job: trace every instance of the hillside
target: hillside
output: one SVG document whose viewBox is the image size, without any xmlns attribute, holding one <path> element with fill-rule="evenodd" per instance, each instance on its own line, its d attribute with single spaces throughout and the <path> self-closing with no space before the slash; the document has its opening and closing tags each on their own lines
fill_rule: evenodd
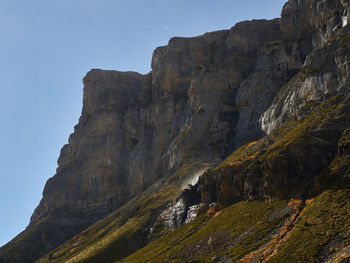
<svg viewBox="0 0 350 263">
<path fill-rule="evenodd" d="M 280 19 L 244 21 L 227 30 L 218 31 L 191 38 L 171 38 L 167 46 L 156 48 L 153 54 L 151 72 L 145 75 L 129 72 L 93 69 L 84 78 L 84 93 L 82 114 L 67 145 L 62 147 L 56 174 L 46 182 L 41 202 L 32 215 L 30 225 L 14 239 L 0 249 L 0 263 L 37 262 L 346 262 L 350 260 L 350 56 L 350 27 L 347 22 L 350 11 L 350 2 L 343 0 L 322 1 L 316 0 L 289 0 L 283 8 Z"/>
</svg>

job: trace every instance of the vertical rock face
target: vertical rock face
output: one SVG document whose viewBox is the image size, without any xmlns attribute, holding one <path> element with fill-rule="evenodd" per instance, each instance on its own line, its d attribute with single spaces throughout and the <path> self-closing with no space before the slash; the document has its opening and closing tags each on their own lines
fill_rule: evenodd
<svg viewBox="0 0 350 263">
<path fill-rule="evenodd" d="M 59 167 L 55 176 L 48 180 L 43 193 L 44 197 L 32 217 L 32 223 L 34 224 L 46 216 L 54 210 L 79 210 L 98 218 L 112 211 L 126 201 L 131 194 L 141 190 L 143 186 L 142 178 L 135 178 L 132 188 L 125 187 L 129 182 L 130 162 L 137 151 L 138 145 L 145 143 L 142 122 L 146 115 L 143 111 L 151 102 L 150 91 L 150 76 L 131 72 L 123 72 L 91 70 L 84 79 L 84 97 L 82 114 L 73 134 L 69 138 L 69 143 L 62 148 L 58 163 Z M 145 164 L 140 162 L 140 166 Z"/>
<path fill-rule="evenodd" d="M 280 89 L 269 109 L 262 115 L 260 120 L 262 130 L 268 134 L 291 117 L 301 117 L 308 113 L 305 106 L 309 105 L 313 103 L 318 103 L 336 94 L 349 92 L 349 53 L 348 42 L 349 26 L 346 21 L 349 10 L 349 3 L 346 1 L 308 1 L 289 1 L 284 7 L 282 12 L 281 27 L 282 36 L 285 38 L 297 39 L 298 44 L 302 54 L 307 54 L 302 66 L 299 74 L 288 83 Z M 295 42 L 295 40 L 285 40 L 289 41 Z"/>
<path fill-rule="evenodd" d="M 284 38 L 289 39 L 297 39 L 311 41 L 314 47 L 316 47 L 327 41 L 331 37 L 333 36 L 337 29 L 341 28 L 347 24 L 347 18 L 349 11 L 349 5 L 348 1 L 338 0 L 289 0 L 282 9 L 281 31 Z"/>
<path fill-rule="evenodd" d="M 200 160 L 204 163 L 218 163 L 236 147 L 247 141 L 263 136 L 259 123 L 259 117 L 267 108 L 282 84 L 292 77 L 299 66 L 298 62 L 284 50 L 280 32 L 280 20 L 256 20 L 239 23 L 230 30 L 219 31 L 192 38 L 172 38 L 166 46 L 157 48 L 154 52 L 152 60 L 152 72 L 146 75 L 130 72 L 107 71 L 96 69 L 90 71 L 84 79 L 84 89 L 83 110 L 78 124 L 69 139 L 69 143 L 62 148 L 56 175 L 48 180 L 43 193 L 43 198 L 31 218 L 30 229 L 41 234 L 43 222 L 49 225 L 55 222 L 55 227 L 61 234 L 62 238 L 58 240 L 55 236 L 47 236 L 45 240 L 41 240 L 44 253 L 75 234 L 70 226 L 75 226 L 78 231 L 108 214 L 145 189 L 157 180 L 172 173 L 184 164 L 193 160 Z"/>
<path fill-rule="evenodd" d="M 169 174 L 191 159 L 199 159 L 204 162 L 215 163 L 220 161 L 237 145 L 262 134 L 257 125 L 259 116 L 267 107 L 280 86 L 289 77 L 288 70 L 282 65 L 288 56 L 281 51 L 279 19 L 270 21 L 260 20 L 239 23 L 230 30 L 219 31 L 193 38 L 172 38 L 168 45 L 155 49 L 152 61 L 152 74 L 142 75 L 137 73 L 97 70 L 90 71 L 84 79 L 84 97 L 82 114 L 73 134 L 69 137 L 69 143 L 63 147 L 58 162 L 57 174 L 48 181 L 45 187 L 42 200 L 32 217 L 31 224 L 34 225 L 54 211 L 59 214 L 74 210 L 87 214 L 94 220 L 109 213 L 146 188 L 158 179 Z M 256 89 L 256 84 L 262 81 L 262 85 Z M 253 127 L 247 133 L 246 127 Z M 264 93 L 263 100 L 259 89 Z"/>
<path fill-rule="evenodd" d="M 93 69 L 84 77 L 84 94 L 82 114 L 67 145 L 62 148 L 58 163 L 57 173 L 46 184 L 41 202 L 33 213 L 29 227 L 6 248 L 25 247 L 32 250 L 32 259 L 37 258 L 119 207 L 161 178 L 170 174 L 186 163 L 195 160 L 214 165 L 223 160 L 232 150 L 245 143 L 262 137 L 273 130 L 292 116 L 301 117 L 308 102 L 319 102 L 331 96 L 349 90 L 349 56 L 348 33 L 349 0 L 290 0 L 284 6 L 281 19 L 245 21 L 237 24 L 232 29 L 214 32 L 192 38 L 171 38 L 168 45 L 155 49 L 152 60 L 152 72 L 144 75 L 133 72 L 122 72 Z M 244 179 L 236 177 L 241 181 L 233 182 L 237 195 L 229 201 L 244 195 L 251 196 L 263 195 L 260 190 L 262 182 L 258 180 L 251 190 L 240 190 Z M 33 249 L 27 237 L 40 247 Z M 338 36 L 344 41 L 327 41 Z M 19 262 L 27 262 L 24 255 Z"/>
</svg>

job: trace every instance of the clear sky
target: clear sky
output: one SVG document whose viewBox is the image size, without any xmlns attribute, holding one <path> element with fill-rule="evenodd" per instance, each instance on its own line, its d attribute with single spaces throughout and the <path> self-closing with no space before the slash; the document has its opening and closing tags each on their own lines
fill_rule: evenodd
<svg viewBox="0 0 350 263">
<path fill-rule="evenodd" d="M 44 185 L 47 179 L 54 175 L 60 150 L 63 145 L 67 143 L 68 137 L 78 120 L 82 105 L 82 77 L 92 68 L 113 69 L 125 71 L 130 70 L 145 73 L 149 72 L 152 52 L 155 47 L 165 45 L 171 36 L 193 36 L 216 30 L 227 29 L 239 21 L 256 18 L 272 18 L 279 17 L 284 0 L 111 0 L 0 0 L 0 212 L 0 247 L 27 227 L 31 215 L 41 198 Z"/>
</svg>

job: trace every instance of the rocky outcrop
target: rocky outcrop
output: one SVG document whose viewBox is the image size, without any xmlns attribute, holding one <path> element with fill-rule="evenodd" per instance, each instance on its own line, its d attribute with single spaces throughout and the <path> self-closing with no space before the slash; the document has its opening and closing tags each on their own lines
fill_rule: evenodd
<svg viewBox="0 0 350 263">
<path fill-rule="evenodd" d="M 338 0 L 289 0 L 284 6 L 282 12 L 281 31 L 284 38 L 289 39 L 298 39 L 302 42 L 306 41 L 314 47 L 317 47 L 324 43 L 336 33 L 337 29 L 341 28 L 347 25 L 348 21 L 349 7 L 348 1 Z"/>
<path fill-rule="evenodd" d="M 132 114 L 139 112 L 151 102 L 149 89 L 150 77 L 131 72 L 120 73 L 111 71 L 91 70 L 84 79 L 84 97 L 82 114 L 73 134 L 69 138 L 69 143 L 62 148 L 58 163 L 57 174 L 48 180 L 43 193 L 44 197 L 32 216 L 31 223 L 35 224 L 54 210 L 74 210 L 89 213 L 89 216 L 99 218 L 112 211 L 126 201 L 131 194 L 141 190 L 144 184 L 136 177 L 133 181 L 133 188 L 124 187 L 129 183 L 126 175 L 129 171 L 130 160 L 138 143 L 143 144 L 142 134 L 137 134 L 141 129 L 140 125 L 142 114 Z M 127 118 L 130 114 L 133 118 Z"/>
<path fill-rule="evenodd" d="M 170 220 L 175 227 L 193 219 L 200 208 L 199 203 L 209 204 L 217 201 L 222 207 L 240 200 L 264 199 L 273 200 L 281 198 L 303 197 L 315 177 L 336 156 L 336 145 L 342 132 L 349 124 L 347 117 L 348 99 L 333 97 L 340 94 L 344 96 L 349 92 L 349 27 L 347 18 L 349 13 L 349 1 L 290 0 L 284 6 L 281 19 L 245 21 L 237 24 L 232 29 L 214 32 L 191 38 L 173 37 L 166 46 L 155 49 L 152 59 L 152 71 L 144 76 L 134 72 L 122 72 L 93 69 L 84 78 L 84 93 L 82 114 L 67 145 L 62 148 L 56 173 L 46 184 L 41 202 L 33 213 L 29 227 L 19 236 L 0 250 L 0 263 L 3 258 L 8 262 L 31 262 L 121 206 L 151 187 L 159 180 L 172 174 L 185 165 L 195 161 L 205 167 L 211 167 L 225 159 L 232 151 L 245 143 L 270 135 L 244 149 L 249 152 L 237 156 L 201 177 L 199 183 L 183 192 L 175 204 L 169 204 L 166 211 L 151 216 L 158 222 L 146 222 L 160 224 Z M 319 111 L 311 120 L 304 117 L 318 107 Z M 323 112 L 321 103 L 331 98 L 333 102 L 327 101 L 328 112 Z M 292 128 L 298 125 L 302 127 L 297 136 L 292 132 Z M 317 124 L 319 116 L 323 116 L 327 121 Z"/>
<path fill-rule="evenodd" d="M 350 100 L 348 95 L 334 95 L 317 106 L 312 105 L 313 110 L 306 116 L 299 119 L 290 120 L 260 140 L 247 144 L 237 150 L 216 168 L 208 170 L 199 180 L 192 194 L 199 192 L 200 197 L 195 205 L 208 208 L 211 204 L 216 203 L 222 208 L 244 200 L 267 200 L 271 201 L 293 199 L 305 200 L 313 197 L 328 189 L 349 189 L 349 159 L 349 148 Z"/>
<path fill-rule="evenodd" d="M 349 80 L 349 60 L 350 56 L 349 45 L 349 38 L 350 28 L 348 24 L 340 21 L 347 21 L 345 18 L 348 11 L 348 4 L 343 1 L 289 1 L 285 6 L 282 12 L 281 28 L 282 34 L 286 37 L 284 31 L 292 33 L 287 37 L 298 38 L 298 41 L 307 43 L 298 36 L 305 36 L 306 32 L 312 32 L 308 35 L 313 39 L 311 47 L 315 49 L 308 54 L 299 73 L 293 79 L 280 89 L 269 109 L 260 117 L 261 127 L 264 132 L 269 133 L 291 117 L 304 116 L 311 111 L 305 112 L 305 108 L 311 104 L 321 102 L 334 95 L 348 93 L 350 85 Z M 295 28 L 294 32 L 291 28 Z"/>
<path fill-rule="evenodd" d="M 238 145 L 263 135 L 258 122 L 260 114 L 266 110 L 280 86 L 288 80 L 293 74 L 285 67 L 277 65 L 290 57 L 282 50 L 280 55 L 276 55 L 282 47 L 280 40 L 279 18 L 271 21 L 263 20 L 256 20 L 239 23 L 230 30 L 219 31 L 192 38 L 172 38 L 166 46 L 157 48 L 154 52 L 152 60 L 152 72 L 146 75 L 130 72 L 107 71 L 96 69 L 89 72 L 84 79 L 84 89 L 83 110 L 78 124 L 69 138 L 69 143 L 62 148 L 56 175 L 48 180 L 43 193 L 43 198 L 31 219 L 30 228 L 40 232 L 40 225 L 44 223 L 50 225 L 57 217 L 61 223 L 54 226 L 62 233 L 63 238 L 58 241 L 55 236 L 48 235 L 44 241 L 51 246 L 43 245 L 40 253 L 44 253 L 76 233 L 65 226 L 66 222 L 77 227 L 77 231 L 105 216 L 144 190 L 157 180 L 170 174 L 192 160 L 199 160 L 204 163 L 213 164 L 219 163 Z"/>
<path fill-rule="evenodd" d="M 350 90 L 349 75 L 350 51 L 348 47 L 349 43 L 349 28 L 346 27 L 332 40 L 326 45 L 316 49 L 308 56 L 301 70 L 301 72 L 283 87 L 276 96 L 272 104 L 266 112 L 261 117 L 261 127 L 267 134 L 292 117 L 300 117 L 304 116 L 312 110 L 311 104 L 315 105 L 337 94 L 348 94 Z"/>
</svg>

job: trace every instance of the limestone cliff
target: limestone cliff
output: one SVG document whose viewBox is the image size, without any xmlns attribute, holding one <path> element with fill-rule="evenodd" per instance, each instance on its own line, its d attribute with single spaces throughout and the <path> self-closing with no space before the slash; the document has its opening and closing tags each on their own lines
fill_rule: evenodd
<svg viewBox="0 0 350 263">
<path fill-rule="evenodd" d="M 238 121 L 240 126 L 256 125 L 259 114 L 265 110 L 279 86 L 284 80 L 281 75 L 286 74 L 284 70 L 278 70 L 274 90 L 270 90 L 259 109 L 254 109 L 255 119 L 247 112 L 248 117 L 240 118 L 240 113 L 246 107 L 239 97 L 240 107 L 235 102 L 236 94 L 242 81 L 253 72 L 261 70 L 255 64 L 269 64 L 257 61 L 269 58 L 265 53 L 258 56 L 258 48 L 265 43 L 279 38 L 279 20 L 267 21 L 242 22 L 230 30 L 211 33 L 195 38 L 172 38 L 167 46 L 155 49 L 152 61 L 152 72 L 146 76 L 135 73 L 97 70 L 90 71 L 84 79 L 84 97 L 82 114 L 73 134 L 69 137 L 69 143 L 63 147 L 58 162 L 57 174 L 48 181 L 44 190 L 43 199 L 33 215 L 32 224 L 36 223 L 54 210 L 74 209 L 100 217 L 109 213 L 159 179 L 170 174 L 190 159 L 199 159 L 203 161 L 216 163 L 223 159 L 235 146 L 234 142 Z M 261 136 L 261 132 L 256 128 L 236 143 L 240 144 L 252 138 Z"/>
<path fill-rule="evenodd" d="M 41 202 L 34 212 L 28 228 L 0 250 L 0 262 L 32 262 L 104 217 L 100 224 L 116 223 L 120 228 L 129 219 L 121 217 L 123 213 L 133 219 L 140 211 L 149 215 L 133 233 L 131 247 L 120 254 L 107 256 L 102 251 L 91 252 L 90 262 L 97 258 L 110 261 L 124 257 L 148 243 L 146 238 L 156 239 L 170 229 L 163 224 L 174 216 L 174 209 L 178 209 L 178 219 L 171 224 L 177 226 L 194 219 L 197 212 L 215 202 L 221 208 L 241 200 L 275 200 L 289 198 L 304 198 L 323 169 L 328 167 L 337 154 L 337 145 L 343 130 L 350 126 L 349 113 L 349 26 L 347 22 L 349 3 L 344 0 L 290 0 L 285 5 L 280 19 L 246 21 L 237 24 L 229 30 L 218 31 L 191 38 L 171 38 L 168 45 L 155 49 L 152 59 L 152 71 L 145 75 L 132 72 L 123 72 L 92 69 L 84 78 L 84 96 L 81 116 L 67 145 L 62 148 L 56 173 L 46 184 Z M 51 253 L 48 260 L 64 257 L 69 249 L 72 253 L 85 237 L 99 238 L 101 229 L 93 226 L 62 251 Z M 204 170 L 219 165 L 201 177 L 198 183 L 181 193 L 182 185 L 192 181 Z M 150 197 L 162 195 L 167 184 L 177 189 L 155 205 Z M 221 164 L 225 158 L 242 144 L 263 138 L 267 134 L 265 138 L 237 151 Z M 192 165 L 191 174 L 183 168 Z"/>
<path fill-rule="evenodd" d="M 47 181 L 40 204 L 33 214 L 29 228 L 39 231 L 44 219 L 46 225 L 53 221 L 63 237 L 59 240 L 54 236 L 47 235 L 41 241 L 48 251 L 90 224 L 105 216 L 147 188 L 158 179 L 169 175 L 191 160 L 199 160 L 204 163 L 216 164 L 223 160 L 236 146 L 264 135 L 258 125 L 259 116 L 266 110 L 279 88 L 296 72 L 287 68 L 278 66 L 278 59 L 290 59 L 285 53 L 283 58 L 275 58 L 276 48 L 280 48 L 279 44 L 270 43 L 280 39 L 279 18 L 271 21 L 257 20 L 239 23 L 230 30 L 219 31 L 192 38 L 172 38 L 167 46 L 156 48 L 152 60 L 152 72 L 146 75 L 130 72 L 107 71 L 96 69 L 89 72 L 84 79 L 84 97 L 82 114 L 73 134 L 69 138 L 69 143 L 62 148 L 56 175 Z M 262 82 L 258 89 L 254 88 L 257 82 Z M 76 232 L 72 230 L 73 226 L 77 228 Z"/>
<path fill-rule="evenodd" d="M 261 127 L 266 133 L 270 133 L 274 129 L 287 120 L 289 117 L 302 115 L 301 110 L 307 103 L 314 102 L 320 102 L 336 94 L 349 92 L 349 74 L 348 47 L 344 41 L 333 41 L 339 38 L 345 37 L 349 31 L 348 21 L 349 7 L 348 1 L 288 1 L 282 11 L 281 31 L 284 37 L 295 39 L 303 46 L 307 47 L 305 55 L 307 55 L 298 77 L 294 79 L 281 89 L 274 99 L 274 101 L 267 111 L 261 117 Z"/>
</svg>

